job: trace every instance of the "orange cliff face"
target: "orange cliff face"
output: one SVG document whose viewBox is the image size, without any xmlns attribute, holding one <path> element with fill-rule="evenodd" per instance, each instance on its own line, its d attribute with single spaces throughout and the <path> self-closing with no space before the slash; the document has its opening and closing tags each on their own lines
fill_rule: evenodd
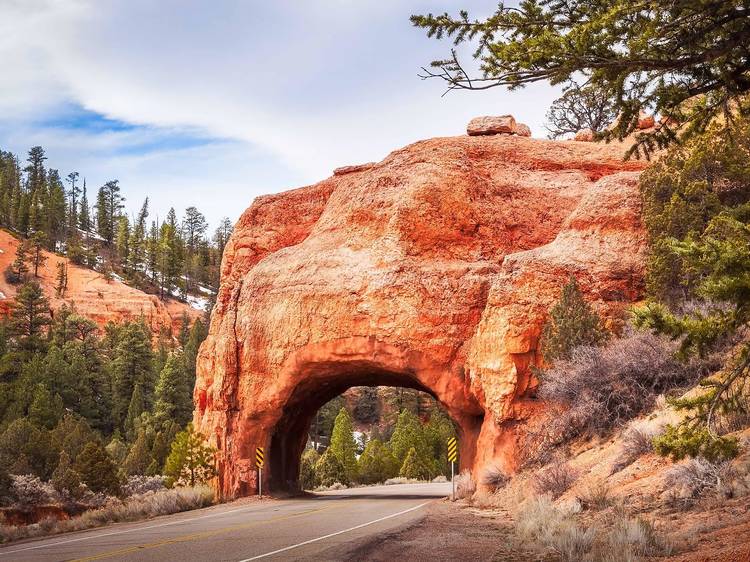
<svg viewBox="0 0 750 562">
<path fill-rule="evenodd" d="M 309 187 L 257 198 L 238 222 L 223 256 L 221 285 L 208 336 L 199 353 L 194 424 L 219 450 L 219 488 L 227 498 L 255 492 L 254 449 L 266 447 L 267 466 L 263 476 L 272 489 L 294 488 L 310 422 L 319 406 L 353 385 L 396 385 L 423 389 L 437 398 L 460 428 L 461 466 L 480 476 L 488 464 L 514 468 L 518 421 L 534 414 L 532 366 L 540 364 L 538 341 L 545 315 L 571 274 L 578 278 L 587 296 L 602 313 L 612 316 L 641 295 L 645 243 L 637 184 L 641 163 L 622 161 L 623 146 L 536 140 L 513 134 L 429 139 L 395 151 L 380 163 L 339 169 L 334 176 Z"/>
<path fill-rule="evenodd" d="M 75 309 L 77 313 L 94 321 L 101 327 L 110 321 L 116 322 L 143 319 L 155 334 L 162 327 L 171 327 L 173 335 L 178 333 L 184 312 L 191 320 L 199 317 L 203 312 L 172 299 L 163 302 L 156 295 L 150 295 L 116 280 L 107 282 L 100 273 L 68 262 L 68 283 L 64 298 L 57 297 L 55 289 L 56 284 L 57 264 L 68 260 L 64 257 L 45 251 L 46 262 L 40 269 L 37 279 L 49 301 L 53 313 L 65 304 Z M 14 259 L 19 240 L 4 230 L 0 230 L 0 272 L 4 272 Z M 8 311 L 18 288 L 6 282 L 4 276 L 0 274 L 0 314 Z"/>
</svg>

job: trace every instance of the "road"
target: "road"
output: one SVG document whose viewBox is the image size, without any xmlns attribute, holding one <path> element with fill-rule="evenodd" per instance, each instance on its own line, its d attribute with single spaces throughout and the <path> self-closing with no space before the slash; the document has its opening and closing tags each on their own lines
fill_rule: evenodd
<svg viewBox="0 0 750 562">
<path fill-rule="evenodd" d="M 356 545 L 410 524 L 423 517 L 426 505 L 450 493 L 450 484 L 407 484 L 403 485 L 371 487 L 320 493 L 310 497 L 259 502 L 236 502 L 184 513 L 161 517 L 138 523 L 117 524 L 111 526 L 0 547 L 0 562 L 83 560 L 172 561 L 189 562 L 193 561 L 310 560 L 347 560 L 346 552 Z"/>
</svg>

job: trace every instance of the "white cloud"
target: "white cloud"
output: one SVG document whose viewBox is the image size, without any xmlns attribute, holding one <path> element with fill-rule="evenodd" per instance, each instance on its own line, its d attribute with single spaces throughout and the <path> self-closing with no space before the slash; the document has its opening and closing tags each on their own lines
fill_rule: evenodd
<svg viewBox="0 0 750 562">
<path fill-rule="evenodd" d="M 222 189 L 236 190 L 241 180 L 248 187 L 248 200 L 255 194 L 284 187 L 266 178 L 309 182 L 324 178 L 336 166 L 381 158 L 403 144 L 431 136 L 461 134 L 468 119 L 479 114 L 513 113 L 540 135 L 545 106 L 556 96 L 552 89 L 540 86 L 515 93 L 496 90 L 485 93 L 453 94 L 440 98 L 444 86 L 436 81 L 421 82 L 416 76 L 420 66 L 444 54 L 450 45 L 436 43 L 408 24 L 411 12 L 451 10 L 446 1 L 323 0 L 266 2 L 177 0 L 21 0 L 0 2 L 0 59 L 10 61 L 5 76 L 17 76 L 0 93 L 0 118 L 17 122 L 73 104 L 118 120 L 153 127 L 198 129 L 210 136 L 235 140 L 212 154 L 215 164 L 241 167 L 226 184 L 215 185 L 215 172 L 205 176 L 191 172 L 189 165 L 201 150 L 169 152 L 139 161 L 175 171 L 173 177 L 152 169 L 163 184 L 201 184 L 215 193 Z M 111 154 L 95 166 L 111 165 L 118 178 L 132 170 L 132 158 Z M 119 132 L 110 138 L 100 134 L 94 144 L 127 142 L 127 133 Z M 130 178 L 144 194 L 155 187 L 139 174 Z M 181 171 L 166 165 L 181 160 L 186 164 Z M 45 131 L 47 137 L 64 136 L 60 131 Z M 486 11 L 486 2 L 473 1 Z"/>
</svg>

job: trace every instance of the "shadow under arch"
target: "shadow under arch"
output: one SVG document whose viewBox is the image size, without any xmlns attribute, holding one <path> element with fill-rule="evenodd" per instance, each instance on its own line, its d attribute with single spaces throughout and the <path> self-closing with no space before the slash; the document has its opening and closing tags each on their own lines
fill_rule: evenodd
<svg viewBox="0 0 750 562">
<path fill-rule="evenodd" d="M 271 492 L 293 492 L 298 490 L 300 459 L 305 447 L 310 426 L 317 411 L 329 401 L 352 387 L 369 386 L 386 386 L 410 388 L 430 394 L 445 410 L 456 426 L 461 446 L 461 466 L 471 466 L 476 450 L 476 442 L 481 429 L 484 417 L 480 410 L 451 403 L 439 391 L 426 385 L 415 372 L 391 370 L 369 361 L 353 360 L 338 361 L 324 361 L 315 364 L 308 376 L 301 379 L 293 389 L 271 434 L 269 456 L 269 471 L 266 485 Z"/>
</svg>

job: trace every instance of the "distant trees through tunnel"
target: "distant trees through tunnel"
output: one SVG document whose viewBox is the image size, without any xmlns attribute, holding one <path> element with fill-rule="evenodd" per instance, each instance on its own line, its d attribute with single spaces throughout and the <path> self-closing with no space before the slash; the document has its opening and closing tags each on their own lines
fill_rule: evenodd
<svg viewBox="0 0 750 562">
<path fill-rule="evenodd" d="M 373 484 L 396 478 L 426 480 L 450 476 L 450 465 L 447 460 L 447 441 L 456 435 L 456 428 L 443 408 L 429 393 L 410 388 L 389 386 L 361 386 L 351 388 L 326 403 L 316 412 L 309 427 L 306 444 L 300 461 L 299 488 L 308 490 L 338 485 Z"/>
</svg>

